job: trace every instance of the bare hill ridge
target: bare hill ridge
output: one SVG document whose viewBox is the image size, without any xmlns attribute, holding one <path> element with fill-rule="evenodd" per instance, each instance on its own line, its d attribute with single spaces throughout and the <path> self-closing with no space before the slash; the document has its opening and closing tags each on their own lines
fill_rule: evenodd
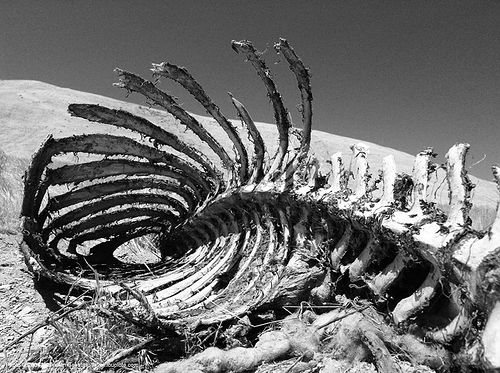
<svg viewBox="0 0 500 373">
<path fill-rule="evenodd" d="M 79 118 L 71 117 L 66 110 L 70 103 L 91 103 L 128 111 L 136 115 L 142 116 L 180 136 L 189 139 L 190 133 L 169 114 L 163 111 L 98 95 L 55 86 L 43 82 L 24 80 L 0 80 L 0 149 L 9 155 L 28 160 L 47 136 L 52 133 L 55 137 L 69 136 L 78 133 L 100 132 L 111 133 L 121 133 L 118 129 L 108 126 L 89 122 Z M 371 169 L 376 171 L 381 168 L 381 159 L 390 153 L 394 155 L 399 172 L 411 172 L 414 157 L 407 153 L 368 142 L 313 130 L 310 152 L 321 160 L 329 159 L 332 154 L 339 151 L 344 154 L 347 165 L 350 157 L 350 146 L 361 141 L 369 146 L 369 160 Z M 494 207 L 498 199 L 495 183 L 470 176 L 476 185 L 473 195 L 473 205 Z M 271 152 L 276 145 L 277 141 L 277 132 L 274 124 L 256 123 Z M 229 141 L 222 130 L 211 118 L 196 116 L 216 138 L 221 139 L 221 143 L 229 145 Z M 439 201 L 444 202 L 447 197 L 447 188 L 442 187 L 439 179 L 436 184 L 437 192 L 431 190 L 431 194 L 436 194 Z M 229 117 L 235 113 L 226 113 Z"/>
</svg>

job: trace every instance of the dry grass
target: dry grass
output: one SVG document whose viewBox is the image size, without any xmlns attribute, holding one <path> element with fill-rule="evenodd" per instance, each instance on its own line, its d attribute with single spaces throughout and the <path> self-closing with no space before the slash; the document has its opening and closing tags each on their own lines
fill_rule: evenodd
<svg viewBox="0 0 500 373">
<path fill-rule="evenodd" d="M 0 233 L 16 233 L 19 229 L 19 217 L 23 194 L 23 182 L 22 178 L 24 173 L 30 161 L 6 155 L 3 151 L 0 150 Z"/>
<path fill-rule="evenodd" d="M 106 310 L 109 306 L 109 299 L 98 291 L 96 296 L 85 304 L 81 309 L 69 313 L 58 321 L 56 313 L 52 315 L 52 320 L 47 319 L 43 327 L 25 338 L 31 338 L 31 347 L 25 356 L 14 356 L 10 350 L 3 351 L 3 363 L 0 363 L 0 371 L 8 373 L 39 371 L 46 373 L 79 372 L 92 372 L 118 353 L 142 343 L 146 342 L 149 338 L 143 330 L 121 319 L 110 316 Z M 136 353 L 132 354 L 122 360 L 112 364 L 101 371 L 149 372 L 156 362 L 155 355 L 146 349 L 141 349 Z M 66 308 L 58 313 L 70 310 Z"/>
</svg>

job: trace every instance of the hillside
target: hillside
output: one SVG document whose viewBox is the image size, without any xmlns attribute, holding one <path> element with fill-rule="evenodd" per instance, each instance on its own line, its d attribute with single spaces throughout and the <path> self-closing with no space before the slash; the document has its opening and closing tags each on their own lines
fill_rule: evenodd
<svg viewBox="0 0 500 373">
<path fill-rule="evenodd" d="M 192 143 L 194 138 L 172 117 L 166 112 L 135 104 L 35 81 L 15 80 L 2 80 L 0 84 L 0 149 L 8 155 L 27 161 L 48 135 L 52 134 L 57 137 L 69 136 L 78 133 L 100 132 L 111 133 L 119 133 L 121 131 L 110 126 L 95 124 L 69 115 L 66 110 L 69 103 L 94 103 L 113 108 L 122 109 L 147 118 Z M 344 137 L 319 131 L 313 131 L 311 145 L 312 153 L 320 159 L 328 159 L 332 154 L 340 150 L 345 156 L 344 164 L 349 164 L 350 154 L 349 145 L 362 141 L 370 147 L 369 161 L 371 169 L 375 171 L 380 168 L 382 158 L 390 153 L 394 155 L 399 172 L 411 172 L 414 157 L 401 151 L 381 146 L 362 140 Z M 473 196 L 473 202 L 476 207 L 494 209 L 498 197 L 494 183 L 472 177 L 476 186 Z M 271 154 L 277 142 L 277 132 L 274 125 L 257 122 Z M 226 135 L 211 118 L 196 116 L 222 144 L 230 144 Z M 439 203 L 445 203 L 447 196 L 447 190 L 438 179 L 435 185 L 438 191 L 432 190 L 430 194 L 437 195 Z M 207 148 L 200 144 L 201 148 L 208 152 Z M 226 113 L 229 117 L 235 113 Z"/>
</svg>

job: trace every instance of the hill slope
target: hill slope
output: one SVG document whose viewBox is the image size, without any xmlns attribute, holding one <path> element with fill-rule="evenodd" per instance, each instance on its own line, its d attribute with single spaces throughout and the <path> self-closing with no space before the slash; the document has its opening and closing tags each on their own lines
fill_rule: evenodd
<svg viewBox="0 0 500 373">
<path fill-rule="evenodd" d="M 93 103 L 113 108 L 122 109 L 144 117 L 191 142 L 194 142 L 192 134 L 186 133 L 185 128 L 166 112 L 97 95 L 59 87 L 36 81 L 14 80 L 2 80 L 0 84 L 0 149 L 8 155 L 23 159 L 29 159 L 47 136 L 52 133 L 55 137 L 69 136 L 78 133 L 100 132 L 109 133 L 121 133 L 118 129 L 109 126 L 92 123 L 79 118 L 72 117 L 66 112 L 69 103 Z M 329 159 L 330 155 L 338 151 L 344 152 L 346 158 L 344 163 L 348 164 L 350 155 L 350 146 L 361 141 L 318 131 L 313 131 L 310 151 L 320 159 Z M 414 157 L 404 152 L 363 141 L 370 149 L 369 161 L 372 170 L 379 170 L 382 158 L 389 154 L 393 154 L 396 161 L 398 172 L 411 172 Z M 476 187 L 473 196 L 473 203 L 478 207 L 494 208 L 498 199 L 495 183 L 472 177 Z M 230 146 L 228 138 L 212 118 L 196 116 L 222 144 Z M 277 144 L 277 132 L 274 125 L 258 123 L 259 127 L 271 153 Z M 446 200 L 447 190 L 439 181 L 435 184 L 438 189 L 437 198 L 442 203 Z M 202 150 L 210 152 L 205 146 L 201 145 Z M 229 116 L 234 113 L 225 113 Z"/>
</svg>

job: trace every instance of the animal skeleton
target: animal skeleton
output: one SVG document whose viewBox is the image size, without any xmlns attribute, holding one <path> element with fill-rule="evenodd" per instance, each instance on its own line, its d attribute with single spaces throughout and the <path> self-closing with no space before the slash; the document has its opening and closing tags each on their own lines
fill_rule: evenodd
<svg viewBox="0 0 500 373">
<path fill-rule="evenodd" d="M 487 233 L 471 230 L 469 217 L 471 185 L 464 167 L 468 144 L 457 144 L 447 152 L 446 165 L 450 210 L 446 217 L 426 202 L 432 149 L 417 154 L 411 179 L 398 176 L 392 155 L 383 159 L 381 196 L 374 198 L 370 186 L 366 145 L 353 145 L 353 188 L 348 188 L 348 175 L 339 152 L 331 156 L 331 175 L 327 184 L 321 179 L 318 160 L 308 158 L 312 123 L 312 96 L 308 70 L 284 38 L 274 48 L 284 56 L 296 78 L 301 95 L 302 131 L 297 135 L 299 145 L 294 149 L 288 113 L 264 60 L 249 41 L 232 42 L 233 49 L 247 58 L 263 81 L 273 108 L 279 139 L 277 153 L 266 160 L 266 144 L 243 104 L 230 96 L 253 146 L 247 146 L 233 124 L 227 119 L 186 69 L 169 63 L 153 64 L 154 77 L 165 77 L 179 83 L 205 108 L 230 138 L 234 149 L 225 148 L 198 120 L 183 109 L 173 97 L 137 75 L 118 69 L 119 86 L 140 94 L 175 117 L 217 156 L 211 157 L 175 135 L 145 119 L 123 111 L 90 104 L 71 104 L 68 113 L 94 122 L 130 130 L 130 137 L 101 134 L 90 134 L 57 139 L 50 136 L 34 156 L 26 175 L 23 207 L 24 235 L 22 250 L 32 271 L 54 282 L 81 289 L 95 289 L 98 283 L 88 264 L 100 275 L 99 285 L 116 299 L 118 311 L 142 324 L 178 329 L 222 323 L 263 309 L 299 303 L 304 300 L 321 304 L 330 300 L 336 291 L 351 297 L 362 296 L 388 312 L 394 325 L 408 327 L 415 324 L 425 329 L 425 339 L 445 345 L 469 329 L 472 322 L 478 325 L 477 333 L 464 339 L 459 350 L 468 357 L 470 366 L 500 369 L 500 213 Z M 125 242 L 154 233 L 162 259 L 145 270 L 143 265 L 122 263 L 112 254 Z M 85 153 L 105 158 L 55 168 L 52 158 L 63 153 Z M 423 316 L 434 313 L 436 298 L 448 313 L 448 322 L 430 326 L 422 325 Z M 69 191 L 48 196 L 49 189 L 65 184 L 72 187 Z M 500 182 L 500 168 L 493 167 L 496 182 Z M 82 254 L 80 246 L 89 247 L 88 253 Z M 349 284 L 343 287 L 338 283 L 347 280 Z"/>
</svg>

